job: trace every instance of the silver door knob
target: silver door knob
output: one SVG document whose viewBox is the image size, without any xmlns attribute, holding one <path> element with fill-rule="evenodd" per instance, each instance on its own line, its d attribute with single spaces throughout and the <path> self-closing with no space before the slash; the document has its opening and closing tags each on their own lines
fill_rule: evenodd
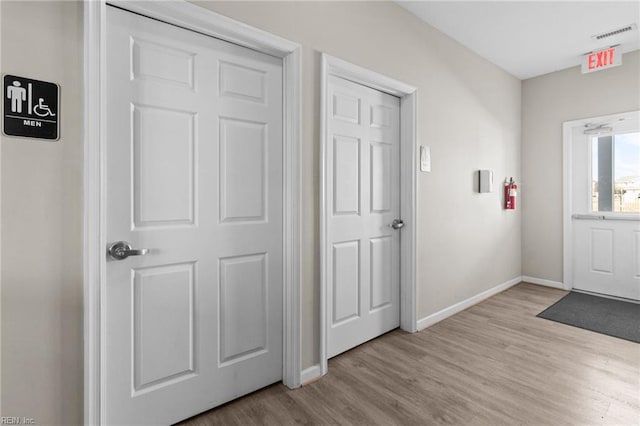
<svg viewBox="0 0 640 426">
<path fill-rule="evenodd" d="M 150 251 L 147 249 L 133 249 L 129 243 L 125 241 L 119 241 L 109 246 L 108 253 L 111 258 L 115 260 L 123 260 L 131 256 L 138 256 L 147 254 Z"/>
<path fill-rule="evenodd" d="M 389 226 L 394 229 L 396 230 L 400 229 L 404 226 L 404 222 L 403 221 L 399 219 L 395 219 Z"/>
</svg>

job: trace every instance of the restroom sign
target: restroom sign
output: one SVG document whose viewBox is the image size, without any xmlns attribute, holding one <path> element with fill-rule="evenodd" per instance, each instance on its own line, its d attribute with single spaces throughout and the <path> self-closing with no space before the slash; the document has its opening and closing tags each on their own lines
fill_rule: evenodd
<svg viewBox="0 0 640 426">
<path fill-rule="evenodd" d="M 583 74 L 601 70 L 611 68 L 622 64 L 621 57 L 621 52 L 615 47 L 611 47 L 609 48 L 585 54 L 582 61 L 582 72 Z"/>
<path fill-rule="evenodd" d="M 60 90 L 58 84 L 11 75 L 3 75 L 3 95 L 4 99 L 3 118 L 3 133 L 8 136 L 13 136 L 53 140 L 59 140 L 59 98 Z"/>
</svg>

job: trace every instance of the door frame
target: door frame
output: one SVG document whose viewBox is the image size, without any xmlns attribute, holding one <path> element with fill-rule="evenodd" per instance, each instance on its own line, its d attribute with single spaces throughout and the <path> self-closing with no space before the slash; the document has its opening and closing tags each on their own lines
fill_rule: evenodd
<svg viewBox="0 0 640 426">
<path fill-rule="evenodd" d="M 106 102 L 104 76 L 106 72 L 106 10 L 107 4 L 277 57 L 283 59 L 283 128 L 284 132 L 283 151 L 283 260 L 283 383 L 290 388 L 299 388 L 301 379 L 300 290 L 300 209 L 301 65 L 301 45 L 182 0 L 167 2 L 109 0 L 84 0 L 84 101 L 83 220 L 84 358 L 84 419 L 86 424 L 100 424 L 104 419 L 103 405 L 104 367 L 104 293 L 106 258 L 105 254 L 106 240 L 105 152 Z"/>
<path fill-rule="evenodd" d="M 573 130 L 577 127 L 583 127 L 589 123 L 600 122 L 614 121 L 622 116 L 628 116 L 637 115 L 640 111 L 628 111 L 618 113 L 592 117 L 568 121 L 563 122 L 563 231 L 563 288 L 570 291 L 573 287 L 573 241 L 572 213 L 573 187 L 572 183 L 573 161 L 572 155 L 573 141 Z"/>
<path fill-rule="evenodd" d="M 410 333 L 417 332 L 416 291 L 416 230 L 417 206 L 416 202 L 417 172 L 417 114 L 417 89 L 407 84 L 329 55 L 322 52 L 321 61 L 321 91 L 320 182 L 320 275 L 321 295 L 320 318 L 320 374 L 325 375 L 328 370 L 327 333 L 329 318 L 327 296 L 328 277 L 331 272 L 327 270 L 328 242 L 327 234 L 329 218 L 326 183 L 328 162 L 327 153 L 328 136 L 327 131 L 328 119 L 326 109 L 328 102 L 328 77 L 332 75 L 396 96 L 400 98 L 400 207 L 402 219 L 405 223 L 404 231 L 401 235 L 400 248 L 400 328 Z"/>
</svg>

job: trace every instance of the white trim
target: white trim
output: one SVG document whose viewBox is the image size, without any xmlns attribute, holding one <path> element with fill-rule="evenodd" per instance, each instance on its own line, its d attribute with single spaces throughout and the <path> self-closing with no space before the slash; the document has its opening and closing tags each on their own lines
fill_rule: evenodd
<svg viewBox="0 0 640 426">
<path fill-rule="evenodd" d="M 324 63 L 323 68 L 328 74 L 340 77 L 356 83 L 364 85 L 380 91 L 400 97 L 402 97 L 415 93 L 417 89 L 414 87 L 394 79 L 327 54 L 323 53 L 322 58 Z"/>
<path fill-rule="evenodd" d="M 326 154 L 326 133 L 327 119 L 326 115 L 328 76 L 332 75 L 346 79 L 401 98 L 400 106 L 401 160 L 400 175 L 401 193 L 401 213 L 405 226 L 402 233 L 401 243 L 400 288 L 400 327 L 406 331 L 415 333 L 418 329 L 416 307 L 416 234 L 417 202 L 416 185 L 417 177 L 416 155 L 417 145 L 417 89 L 402 82 L 323 53 L 321 60 L 321 97 L 320 130 L 321 134 L 320 179 L 320 273 L 321 296 L 320 317 L 320 359 L 321 375 L 327 374 L 328 368 L 327 343 L 327 322 L 329 317 L 326 311 L 328 307 L 326 298 L 327 274 L 327 221 Z"/>
<path fill-rule="evenodd" d="M 573 194 L 572 181 L 572 132 L 575 127 L 581 127 L 592 122 L 604 122 L 617 120 L 621 116 L 631 114 L 637 114 L 638 110 L 619 113 L 568 121 L 564 122 L 562 127 L 563 131 L 563 281 L 565 290 L 571 290 L 573 287 L 573 267 L 572 218 L 571 218 L 573 206 L 572 205 Z"/>
<path fill-rule="evenodd" d="M 302 386 L 306 385 L 322 377 L 322 373 L 320 364 L 315 364 L 303 370 L 301 376 Z"/>
<path fill-rule="evenodd" d="M 301 45 L 225 17 L 185 1 L 158 2 L 109 0 L 85 1 L 84 3 L 84 186 L 83 190 L 84 204 L 84 345 L 85 355 L 84 418 L 86 424 L 101 424 L 104 419 L 102 409 L 103 386 L 102 340 L 104 321 L 103 315 L 104 249 L 106 245 L 104 227 L 104 133 L 105 89 L 104 84 L 106 3 L 113 4 L 121 8 L 269 54 L 283 59 L 284 83 L 284 230 L 283 353 L 283 383 L 292 389 L 301 385 L 300 284 L 300 213 L 301 63 Z"/>
<path fill-rule="evenodd" d="M 544 286 L 554 288 L 565 290 L 566 289 L 564 283 L 561 282 L 544 279 L 527 276 L 522 276 L 522 281 L 525 282 Z"/>
<path fill-rule="evenodd" d="M 104 72 L 104 57 L 106 4 L 102 1 L 84 1 L 84 89 L 83 202 L 83 243 L 84 333 L 84 423 L 90 425 L 101 425 L 101 409 L 103 405 L 101 389 L 102 371 L 101 345 L 103 312 L 101 300 L 103 300 L 100 283 L 104 281 L 103 249 L 106 245 L 103 237 L 102 194 L 104 190 L 102 173 L 103 143 L 102 121 L 104 112 L 102 101 L 105 91 L 103 78 Z"/>
<path fill-rule="evenodd" d="M 401 329 L 411 333 L 418 331 L 417 322 L 416 266 L 417 251 L 417 172 L 417 91 L 415 88 L 414 91 L 401 97 L 401 168 L 400 172 L 401 196 L 401 216 L 405 224 L 401 238 L 401 266 L 400 301 L 401 305 L 400 322 Z"/>
<path fill-rule="evenodd" d="M 573 284 L 572 252 L 573 250 L 571 226 L 572 194 L 571 186 L 572 166 L 571 145 L 573 122 L 565 122 L 563 125 L 563 220 L 563 282 L 567 289 L 572 288 Z"/>
<path fill-rule="evenodd" d="M 301 384 L 301 290 L 300 286 L 301 280 L 300 260 L 301 238 L 300 226 L 301 214 L 301 175 L 300 171 L 301 157 L 301 95 L 302 91 L 301 80 L 301 47 L 296 45 L 283 59 L 284 77 L 284 149 L 284 182 L 285 186 L 284 203 L 284 256 L 283 319 L 283 383 L 290 388 L 298 388 Z"/>
<path fill-rule="evenodd" d="M 187 2 L 183 0 L 164 1 L 132 0 L 106 0 L 107 3 L 129 11 L 220 39 L 264 53 L 283 58 L 300 49 L 300 45 L 265 31 L 216 13 L 202 7 Z"/>
<path fill-rule="evenodd" d="M 326 145 L 328 116 L 327 115 L 328 65 L 324 54 L 321 55 L 321 76 L 320 119 L 320 175 L 319 179 L 320 185 L 320 210 L 319 214 L 320 224 L 320 306 L 319 318 L 320 322 L 319 353 L 321 371 L 321 375 L 325 375 L 328 371 L 327 340 L 327 323 L 326 307 L 327 292 L 326 285 L 327 281 L 326 260 L 327 234 L 327 217 L 326 212 L 328 207 L 327 200 L 327 183 L 326 162 L 327 150 Z"/>
<path fill-rule="evenodd" d="M 522 281 L 520 276 L 514 278 L 478 294 L 474 296 L 428 316 L 423 318 L 418 321 L 418 330 L 422 330 L 464 310 L 483 301 L 484 300 L 510 288 Z"/>
</svg>

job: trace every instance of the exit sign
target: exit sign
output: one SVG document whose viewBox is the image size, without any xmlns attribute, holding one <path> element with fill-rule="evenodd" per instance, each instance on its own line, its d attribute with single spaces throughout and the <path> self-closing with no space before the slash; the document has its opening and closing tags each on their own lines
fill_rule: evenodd
<svg viewBox="0 0 640 426">
<path fill-rule="evenodd" d="M 605 49 L 592 52 L 583 56 L 582 65 L 582 73 L 588 73 L 618 66 L 622 64 L 621 57 L 622 56 L 617 47 L 612 47 Z"/>
</svg>

